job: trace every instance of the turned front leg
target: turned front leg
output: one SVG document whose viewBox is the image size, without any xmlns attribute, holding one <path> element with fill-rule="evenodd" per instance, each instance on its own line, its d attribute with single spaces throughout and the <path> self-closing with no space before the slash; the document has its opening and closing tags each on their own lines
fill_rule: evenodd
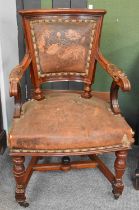
<svg viewBox="0 0 139 210">
<path fill-rule="evenodd" d="M 16 182 L 16 188 L 15 197 L 17 202 L 21 205 L 26 207 L 29 205 L 25 202 L 26 200 L 25 192 L 24 177 L 25 173 L 25 169 L 24 165 L 25 157 L 13 157 L 13 171 Z"/>
<path fill-rule="evenodd" d="M 113 192 L 115 199 L 118 199 L 119 197 L 122 193 L 124 188 L 124 184 L 123 183 L 122 178 L 124 174 L 126 166 L 126 162 L 127 156 L 128 151 L 117 151 L 119 152 L 115 152 L 116 158 L 114 165 L 115 171 L 115 179 L 113 185 Z"/>
</svg>

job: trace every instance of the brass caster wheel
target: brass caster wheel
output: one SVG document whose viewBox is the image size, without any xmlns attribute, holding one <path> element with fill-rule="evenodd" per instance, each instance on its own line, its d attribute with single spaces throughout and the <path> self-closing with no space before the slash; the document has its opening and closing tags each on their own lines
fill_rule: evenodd
<svg viewBox="0 0 139 210">
<path fill-rule="evenodd" d="M 120 194 L 114 194 L 115 201 L 116 200 L 118 200 L 120 196 Z"/>
<path fill-rule="evenodd" d="M 113 189 L 112 192 L 114 196 L 115 200 L 119 200 L 117 199 L 119 198 L 121 194 L 119 193 L 115 193 Z"/>
<path fill-rule="evenodd" d="M 29 206 L 29 203 L 25 202 L 19 202 L 19 205 L 25 208 Z"/>
</svg>

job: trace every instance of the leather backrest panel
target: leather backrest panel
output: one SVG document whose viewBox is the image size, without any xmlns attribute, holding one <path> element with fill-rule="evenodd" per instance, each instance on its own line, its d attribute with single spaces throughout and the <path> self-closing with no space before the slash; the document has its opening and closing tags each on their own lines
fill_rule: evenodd
<svg viewBox="0 0 139 210">
<path fill-rule="evenodd" d="M 88 72 L 91 52 L 92 47 L 96 28 L 97 18 L 92 18 L 92 16 L 81 16 L 77 18 L 76 16 L 66 16 L 62 17 L 58 16 L 47 16 L 47 18 L 41 18 L 30 21 L 31 32 L 37 67 L 40 76 L 50 76 L 71 75 L 78 75 L 87 76 Z"/>
</svg>

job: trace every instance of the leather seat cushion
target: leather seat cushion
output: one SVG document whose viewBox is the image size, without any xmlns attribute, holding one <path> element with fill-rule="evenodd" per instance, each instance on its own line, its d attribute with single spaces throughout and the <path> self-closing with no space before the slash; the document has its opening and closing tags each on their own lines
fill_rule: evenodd
<svg viewBox="0 0 139 210">
<path fill-rule="evenodd" d="M 12 149 L 28 149 L 39 150 L 46 149 L 50 150 L 55 149 L 72 149 L 81 148 L 102 147 L 118 145 L 125 145 L 125 143 L 130 144 L 132 143 L 132 130 L 121 115 L 114 115 L 111 110 L 107 102 L 99 98 L 94 96 L 90 99 L 85 99 L 80 96 L 80 94 L 74 93 L 49 93 L 44 100 L 40 101 L 33 100 L 26 102 L 23 106 L 22 114 L 20 118 L 12 120 L 13 122 L 9 137 L 9 147 Z"/>
</svg>

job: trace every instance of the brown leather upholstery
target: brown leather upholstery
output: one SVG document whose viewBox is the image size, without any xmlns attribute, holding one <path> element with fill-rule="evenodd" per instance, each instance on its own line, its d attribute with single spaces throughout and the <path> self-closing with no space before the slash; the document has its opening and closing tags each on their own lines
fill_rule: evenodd
<svg viewBox="0 0 139 210">
<path fill-rule="evenodd" d="M 90 59 L 90 55 L 89 50 L 91 50 L 96 27 L 97 18 L 91 16 L 85 17 L 83 16 L 79 18 L 75 17 L 71 17 L 47 16 L 47 18 L 39 19 L 30 21 L 31 30 L 33 45 L 35 52 L 36 61 L 38 70 L 41 76 L 43 74 L 50 75 L 47 73 L 52 73 L 54 77 L 57 73 L 59 75 L 63 72 L 72 74 L 74 73 L 82 73 L 82 75 L 88 74 L 88 64 Z"/>
<path fill-rule="evenodd" d="M 131 129 L 121 115 L 114 115 L 111 111 L 107 102 L 99 98 L 94 96 L 90 99 L 85 99 L 80 96 L 80 94 L 74 93 L 49 93 L 44 100 L 40 101 L 36 101 L 34 100 L 26 102 L 23 106 L 23 111 L 20 119 L 14 119 L 12 128 L 10 133 L 9 144 L 10 149 L 34 149 L 38 150 L 45 149 L 51 150 L 56 149 L 70 149 L 98 147 L 102 147 L 118 145 L 128 146 L 132 143 L 132 138 Z"/>
</svg>

